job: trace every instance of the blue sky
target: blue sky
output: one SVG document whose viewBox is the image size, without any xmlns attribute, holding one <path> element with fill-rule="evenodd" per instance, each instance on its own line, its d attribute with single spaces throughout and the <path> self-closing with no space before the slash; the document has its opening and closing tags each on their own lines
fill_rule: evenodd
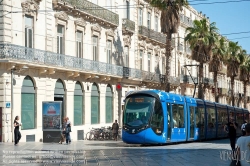
<svg viewBox="0 0 250 166">
<path fill-rule="evenodd" d="M 223 35 L 225 36 L 232 41 L 237 42 L 238 40 L 240 47 L 241 45 L 243 49 L 247 50 L 247 53 L 250 54 L 250 0 L 189 0 L 189 4 L 199 12 L 202 11 L 203 14 L 206 14 L 206 17 L 209 17 L 211 23 L 212 22 L 216 22 L 216 25 L 220 32 L 220 34 L 229 34 L 243 32 L 249 32 L 247 33 L 236 34 L 230 35 Z M 213 3 L 215 4 L 201 4 L 203 3 Z M 225 3 L 216 3 L 213 2 L 227 2 Z M 242 1 L 240 2 L 229 2 L 231 1 Z M 241 39 L 234 39 L 236 38 L 243 38 Z"/>
</svg>

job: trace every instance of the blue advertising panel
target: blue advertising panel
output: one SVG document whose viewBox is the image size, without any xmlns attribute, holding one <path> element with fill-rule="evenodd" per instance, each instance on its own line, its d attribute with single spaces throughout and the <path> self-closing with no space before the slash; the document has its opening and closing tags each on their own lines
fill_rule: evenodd
<svg viewBox="0 0 250 166">
<path fill-rule="evenodd" d="M 62 105 L 61 107 L 62 102 L 60 101 L 52 101 L 50 102 L 43 102 L 42 105 L 42 121 L 43 131 L 47 131 L 60 130 L 61 118 L 61 111 Z"/>
</svg>

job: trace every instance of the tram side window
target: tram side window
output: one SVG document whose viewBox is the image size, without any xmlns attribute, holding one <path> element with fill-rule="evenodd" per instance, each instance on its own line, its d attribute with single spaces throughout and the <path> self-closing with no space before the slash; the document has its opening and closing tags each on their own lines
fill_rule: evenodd
<svg viewBox="0 0 250 166">
<path fill-rule="evenodd" d="M 243 124 L 243 117 L 242 113 L 237 113 L 236 116 L 236 122 L 239 124 Z M 238 126 L 239 126 L 239 125 L 238 124 Z"/>
<path fill-rule="evenodd" d="M 198 107 L 196 110 L 196 124 L 198 128 L 202 128 L 203 129 L 204 128 L 205 120 L 204 116 L 205 110 L 204 112 L 204 107 Z"/>
<path fill-rule="evenodd" d="M 183 128 L 185 127 L 184 123 L 185 125 L 184 116 L 184 106 L 179 104 L 172 104 L 173 119 L 173 123 L 175 128 Z"/>
<path fill-rule="evenodd" d="M 213 108 L 208 108 L 207 113 L 209 114 L 207 116 L 208 128 L 213 129 L 215 126 L 215 109 Z"/>
<path fill-rule="evenodd" d="M 155 104 L 154 113 L 153 113 L 151 125 L 152 128 L 156 134 L 162 134 L 164 126 L 164 117 L 161 103 L 157 100 L 156 99 Z"/>
<path fill-rule="evenodd" d="M 196 107 L 191 107 L 190 105 L 189 109 L 190 107 L 190 125 L 194 127 L 197 127 L 197 121 L 195 121 L 194 117 L 195 119 L 194 115 L 196 111 Z M 196 114 L 196 116 L 197 116 L 197 115 Z"/>
<path fill-rule="evenodd" d="M 217 111 L 218 115 L 218 125 L 222 125 L 224 128 L 224 124 L 225 126 L 228 120 L 227 118 L 227 114 L 226 110 L 222 109 L 218 109 L 218 113 Z"/>
</svg>

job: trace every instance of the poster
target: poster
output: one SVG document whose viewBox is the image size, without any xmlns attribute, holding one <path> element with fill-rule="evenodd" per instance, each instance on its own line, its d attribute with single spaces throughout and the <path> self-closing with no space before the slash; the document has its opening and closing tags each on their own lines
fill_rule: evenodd
<svg viewBox="0 0 250 166">
<path fill-rule="evenodd" d="M 60 101 L 53 101 L 51 102 L 43 102 L 42 105 L 42 115 L 43 131 L 56 130 L 60 130 L 61 118 L 61 106 L 62 102 Z"/>
</svg>

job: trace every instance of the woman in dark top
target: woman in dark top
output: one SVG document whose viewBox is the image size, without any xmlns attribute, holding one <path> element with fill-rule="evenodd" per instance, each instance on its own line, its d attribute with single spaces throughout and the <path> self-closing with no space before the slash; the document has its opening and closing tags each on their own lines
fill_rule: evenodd
<svg viewBox="0 0 250 166">
<path fill-rule="evenodd" d="M 21 126 L 21 123 L 18 122 L 19 118 L 19 116 L 16 116 L 14 122 L 14 128 L 15 126 L 14 133 L 15 144 L 16 146 L 21 138 L 21 134 L 19 130 L 19 126 Z"/>
</svg>

